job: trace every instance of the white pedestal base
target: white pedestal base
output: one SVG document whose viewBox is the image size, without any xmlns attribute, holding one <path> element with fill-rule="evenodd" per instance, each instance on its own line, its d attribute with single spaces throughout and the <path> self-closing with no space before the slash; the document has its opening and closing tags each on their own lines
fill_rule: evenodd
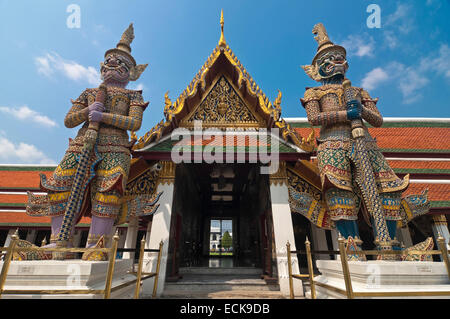
<svg viewBox="0 0 450 319">
<path fill-rule="evenodd" d="M 388 261 L 370 261 L 362 262 L 358 261 L 348 262 L 351 278 L 352 286 L 354 293 L 363 292 L 374 292 L 378 293 L 387 292 L 444 292 L 450 293 L 450 281 L 447 274 L 446 268 L 443 262 L 420 262 L 406 261 L 402 262 Z M 342 269 L 341 262 L 332 260 L 317 260 L 317 266 L 321 275 L 315 278 L 316 282 L 323 283 L 338 289 L 345 291 L 345 284 Z M 321 287 L 316 285 L 316 294 L 318 299 L 335 299 L 346 298 L 345 294 L 343 295 L 329 288 Z M 378 296 L 367 296 L 361 297 L 355 296 L 355 298 L 373 299 L 378 298 L 450 298 L 450 296 L 409 296 L 411 297 L 399 296 L 384 297 Z M 305 296 L 308 298 L 312 297 L 309 290 Z"/>
<path fill-rule="evenodd" d="M 92 289 L 99 290 L 104 290 L 108 268 L 108 261 L 93 261 L 71 260 L 60 261 L 56 260 L 44 260 L 42 261 L 11 261 L 7 278 L 5 283 L 4 290 L 88 290 Z M 9 298 L 14 299 L 28 298 L 47 299 L 100 299 L 104 298 L 104 294 L 28 294 L 2 294 L 3 299 Z M 120 260 L 116 260 L 112 284 L 113 288 L 136 278 L 134 275 L 126 273 L 131 269 L 132 263 L 131 259 L 124 259 Z M 135 286 L 136 285 L 132 284 L 111 293 L 111 298 L 133 298 Z M 0 261 L 0 270 L 3 265 Z"/>
</svg>

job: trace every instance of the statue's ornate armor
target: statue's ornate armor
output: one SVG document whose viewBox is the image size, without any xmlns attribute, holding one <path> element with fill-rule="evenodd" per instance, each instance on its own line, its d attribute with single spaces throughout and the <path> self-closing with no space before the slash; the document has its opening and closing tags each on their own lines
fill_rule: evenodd
<svg viewBox="0 0 450 319">
<path fill-rule="evenodd" d="M 95 170 L 95 176 L 91 182 L 86 195 L 90 195 L 90 202 L 85 195 L 81 211 L 78 217 L 91 213 L 99 217 L 117 217 L 121 207 L 121 199 L 125 190 L 130 166 L 130 144 L 127 130 L 135 131 L 140 128 L 143 112 L 148 104 L 143 101 L 142 92 L 114 87 L 109 87 L 107 91 L 107 98 L 104 104 L 103 122 L 100 126 L 96 146 L 90 161 L 90 166 L 100 160 Z M 47 202 L 46 212 L 48 216 L 63 216 L 70 193 L 78 164 L 78 158 L 85 141 L 85 134 L 88 128 L 87 113 L 83 110 L 94 102 L 98 89 L 86 89 L 76 100 L 72 100 L 72 106 L 65 119 L 65 125 L 70 128 L 85 122 L 74 139 L 69 141 L 69 146 L 62 160 L 51 177 L 47 179 L 45 175 L 41 175 L 41 188 L 49 194 L 43 198 L 35 197 L 36 201 Z M 29 205 L 33 207 L 43 207 L 38 205 Z"/>
<path fill-rule="evenodd" d="M 361 201 L 359 196 L 353 192 L 359 188 L 355 184 L 355 179 L 352 158 L 354 151 L 351 124 L 347 117 L 346 103 L 342 84 L 329 84 L 318 87 L 307 88 L 304 97 L 301 101 L 306 110 L 309 122 L 313 125 L 321 126 L 320 136 L 317 140 L 318 144 L 317 157 L 323 191 L 330 209 L 330 218 L 334 220 L 347 219 L 356 221 Z M 401 191 L 408 187 L 408 179 L 403 180 L 397 177 L 380 151 L 375 141 L 369 133 L 367 127 L 363 126 L 367 148 L 378 189 L 383 199 L 386 220 L 398 220 L 402 219 L 399 212 L 401 197 Z M 366 91 L 360 88 L 356 88 L 362 104 L 362 118 L 373 126 L 378 127 L 382 125 L 383 120 L 376 106 L 377 99 L 372 99 Z"/>
</svg>

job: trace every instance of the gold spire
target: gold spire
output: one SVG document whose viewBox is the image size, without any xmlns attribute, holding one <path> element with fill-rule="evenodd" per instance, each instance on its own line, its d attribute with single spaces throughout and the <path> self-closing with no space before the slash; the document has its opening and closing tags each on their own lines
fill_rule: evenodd
<svg viewBox="0 0 450 319">
<path fill-rule="evenodd" d="M 224 47 L 226 46 L 226 42 L 224 36 L 224 23 L 223 12 L 223 8 L 221 11 L 220 26 L 221 24 L 221 34 L 219 42 L 219 46 Z"/>
<path fill-rule="evenodd" d="M 346 51 L 344 47 L 335 44 L 330 40 L 327 32 L 323 24 L 319 23 L 314 26 L 312 33 L 315 35 L 314 38 L 318 43 L 318 47 L 317 52 L 311 64 L 313 66 L 314 66 L 317 59 L 325 53 L 331 50 L 341 50 L 345 57 Z"/>
<path fill-rule="evenodd" d="M 108 50 L 105 53 L 105 57 L 110 53 L 116 52 L 117 53 L 125 53 L 126 56 L 130 58 L 134 65 L 136 65 L 136 62 L 134 58 L 131 54 L 131 44 L 134 38 L 134 32 L 133 23 L 131 23 L 125 31 L 124 31 L 120 40 L 117 44 L 115 48 Z"/>
<path fill-rule="evenodd" d="M 326 47 L 330 46 L 334 45 L 333 44 L 330 40 L 326 30 L 323 24 L 319 23 L 314 26 L 312 33 L 315 35 L 314 39 L 318 42 L 318 47 L 317 51 L 320 51 Z"/>
<path fill-rule="evenodd" d="M 117 45 L 116 48 L 125 51 L 130 54 L 131 54 L 131 44 L 134 39 L 134 31 L 133 24 L 132 22 L 122 35 L 121 39 Z"/>
</svg>

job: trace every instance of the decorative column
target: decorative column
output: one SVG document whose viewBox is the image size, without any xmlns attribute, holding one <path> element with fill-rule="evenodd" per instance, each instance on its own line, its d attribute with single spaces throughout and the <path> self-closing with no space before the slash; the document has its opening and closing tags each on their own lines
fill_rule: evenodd
<svg viewBox="0 0 450 319">
<path fill-rule="evenodd" d="M 73 243 L 73 247 L 79 247 L 80 245 L 82 230 L 80 229 L 75 228 L 72 243 Z M 38 243 L 39 245 L 41 244 L 39 243 Z"/>
<path fill-rule="evenodd" d="M 117 226 L 113 226 L 110 234 L 111 234 L 110 236 L 106 237 L 106 241 L 105 242 L 107 248 L 112 247 L 113 239 L 113 237 L 117 230 Z M 119 234 L 119 241 L 120 239 L 120 232 Z"/>
<path fill-rule="evenodd" d="M 331 232 L 331 236 L 332 240 L 333 250 L 337 251 L 339 250 L 338 235 L 338 231 L 336 229 L 332 229 Z M 334 255 L 335 260 L 340 260 L 340 255 L 338 254 L 336 255 Z"/>
<path fill-rule="evenodd" d="M 149 224 L 150 232 L 150 236 L 146 236 L 146 249 L 159 249 L 159 245 L 162 240 L 163 244 L 163 250 L 160 265 L 160 269 L 158 283 L 157 296 L 160 296 L 164 289 L 169 241 L 174 189 L 175 171 L 176 165 L 170 161 L 161 161 L 162 168 L 159 174 L 157 184 L 157 192 L 163 192 L 158 202 L 159 206 L 157 211 L 153 216 L 152 224 Z M 150 252 L 144 254 L 144 272 L 155 272 L 156 270 L 158 253 L 154 252 Z M 142 294 L 147 296 L 153 293 L 154 277 L 143 281 Z"/>
<path fill-rule="evenodd" d="M 404 244 L 406 246 L 404 247 L 409 247 L 413 246 L 413 244 L 410 232 L 408 226 L 406 226 L 397 229 L 397 233 L 398 241 Z"/>
<path fill-rule="evenodd" d="M 37 230 L 33 229 L 29 229 L 27 232 L 27 235 L 25 240 L 31 243 L 34 243 L 35 239 L 36 241 Z"/>
<path fill-rule="evenodd" d="M 119 228 L 119 236 L 120 236 L 118 244 L 118 248 L 124 248 L 126 240 L 126 236 L 127 230 L 128 229 L 120 227 L 122 228 Z M 123 256 L 124 252 L 119 252 L 117 258 L 123 259 Z"/>
<path fill-rule="evenodd" d="M 5 243 L 3 246 L 6 247 L 8 247 L 11 240 L 11 238 L 14 234 L 16 230 L 17 229 L 9 229 L 8 234 L 6 238 Z"/>
<path fill-rule="evenodd" d="M 433 233 L 436 240 L 439 236 L 439 233 L 445 240 L 445 244 L 446 242 L 447 247 L 449 247 L 450 234 L 449 233 L 446 216 L 444 215 L 432 215 L 433 222 L 432 227 Z"/>
<path fill-rule="evenodd" d="M 324 251 L 328 250 L 327 240 L 325 230 L 318 227 L 310 223 L 312 238 L 313 245 L 315 250 Z M 320 259 L 329 260 L 330 256 L 327 254 L 322 254 L 314 256 L 316 259 Z"/>
<path fill-rule="evenodd" d="M 289 203 L 289 194 L 287 186 L 286 163 L 281 161 L 278 171 L 270 176 L 270 187 L 271 205 L 273 222 L 275 249 L 277 261 L 277 267 L 280 289 L 283 295 L 289 296 L 289 282 L 286 245 L 289 240 L 291 250 L 296 250 L 291 211 Z M 302 284 L 300 280 L 293 279 L 294 291 L 295 296 L 303 296 Z M 296 254 L 291 254 L 292 274 L 299 274 L 299 266 Z"/>
<path fill-rule="evenodd" d="M 131 248 L 136 248 L 136 244 L 138 232 L 138 217 L 134 217 L 129 220 L 127 231 L 125 243 L 124 248 L 130 249 Z M 123 259 L 134 259 L 135 253 L 136 252 L 124 252 L 123 257 Z"/>
</svg>

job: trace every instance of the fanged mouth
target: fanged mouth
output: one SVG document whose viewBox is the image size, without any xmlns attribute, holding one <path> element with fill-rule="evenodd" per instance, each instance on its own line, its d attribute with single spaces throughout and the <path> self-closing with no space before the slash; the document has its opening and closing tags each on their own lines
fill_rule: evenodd
<svg viewBox="0 0 450 319">
<path fill-rule="evenodd" d="M 335 64 L 331 66 L 331 65 L 327 67 L 327 71 L 333 71 L 333 70 L 337 71 L 341 71 L 345 70 L 345 62 L 341 62 L 343 63 L 333 63 Z"/>
<path fill-rule="evenodd" d="M 122 75 L 122 74 L 126 73 L 125 72 L 124 68 L 123 68 L 119 66 L 115 67 L 116 66 L 104 66 L 104 73 L 115 72 L 116 72 Z"/>
</svg>

